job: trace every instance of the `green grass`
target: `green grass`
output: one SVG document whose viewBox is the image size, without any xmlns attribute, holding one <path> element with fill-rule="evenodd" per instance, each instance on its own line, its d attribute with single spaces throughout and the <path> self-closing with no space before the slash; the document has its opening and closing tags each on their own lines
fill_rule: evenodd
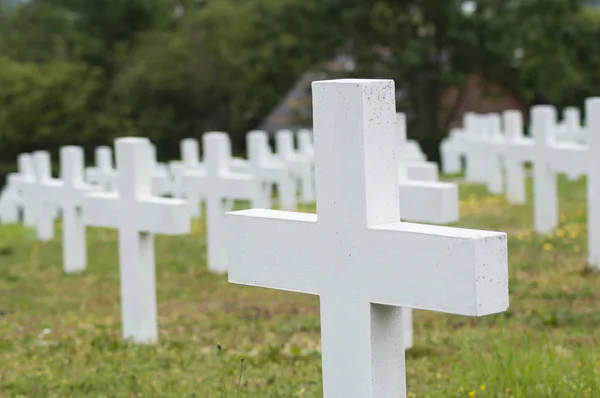
<svg viewBox="0 0 600 398">
<path fill-rule="evenodd" d="M 204 226 L 198 223 L 189 237 L 156 237 L 156 249 L 160 344 L 153 346 L 135 346 L 121 341 L 116 232 L 90 228 L 88 236 L 89 266 L 83 275 L 64 275 L 61 269 L 60 239 L 44 244 L 37 242 L 33 232 L 20 226 L 0 226 L 0 397 L 321 397 L 318 297 L 227 284 L 226 277 L 208 274 L 205 265 Z M 489 196 L 482 186 L 461 185 L 461 226 L 506 231 L 509 235 L 511 307 L 507 313 L 478 319 L 421 311 L 415 312 L 415 347 L 406 354 L 410 397 L 600 397 L 600 353 L 600 277 L 586 269 L 586 209 L 585 181 L 569 182 L 561 179 L 561 226 L 552 237 L 533 234 L 531 206 L 510 206 L 500 197 Z"/>
</svg>

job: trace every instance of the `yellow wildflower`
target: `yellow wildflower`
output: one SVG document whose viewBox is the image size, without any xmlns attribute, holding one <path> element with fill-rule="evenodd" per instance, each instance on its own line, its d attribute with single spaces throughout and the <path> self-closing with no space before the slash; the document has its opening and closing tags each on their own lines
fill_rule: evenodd
<svg viewBox="0 0 600 398">
<path fill-rule="evenodd" d="M 480 388 L 480 390 L 484 391 L 486 389 L 486 385 L 481 385 Z"/>
<path fill-rule="evenodd" d="M 564 230 L 559 228 L 559 229 L 556 230 L 556 236 L 559 237 L 563 237 L 565 235 L 565 231 Z"/>
<path fill-rule="evenodd" d="M 476 394 L 476 392 L 474 391 L 470 391 L 468 394 L 469 397 L 474 397 Z"/>
<path fill-rule="evenodd" d="M 551 243 L 545 243 L 543 246 L 543 250 L 546 251 L 550 251 L 554 248 L 553 247 Z"/>
</svg>

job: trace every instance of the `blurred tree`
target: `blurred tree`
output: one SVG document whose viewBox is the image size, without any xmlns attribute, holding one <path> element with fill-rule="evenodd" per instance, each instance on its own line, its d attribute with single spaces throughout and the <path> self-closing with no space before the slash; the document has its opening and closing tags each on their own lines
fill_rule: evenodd
<svg viewBox="0 0 600 398">
<path fill-rule="evenodd" d="M 521 1 L 489 0 L 466 1 L 462 0 L 306 0 L 290 3 L 279 24 L 290 33 L 296 32 L 308 38 L 308 43 L 329 43 L 329 50 L 351 54 L 358 61 L 354 75 L 394 78 L 397 88 L 407 92 L 406 103 L 399 103 L 399 107 L 415 115 L 411 129 L 427 147 L 437 149 L 465 95 L 457 95 L 455 103 L 446 108 L 442 107 L 441 94 L 444 89 L 455 87 L 463 94 L 467 91 L 470 76 L 477 75 L 528 102 L 536 91 L 542 91 L 558 105 L 578 103 L 599 89 L 597 74 L 599 63 L 598 58 L 590 47 L 600 38 L 599 25 L 591 22 L 582 12 L 582 0 L 525 0 Z"/>
</svg>

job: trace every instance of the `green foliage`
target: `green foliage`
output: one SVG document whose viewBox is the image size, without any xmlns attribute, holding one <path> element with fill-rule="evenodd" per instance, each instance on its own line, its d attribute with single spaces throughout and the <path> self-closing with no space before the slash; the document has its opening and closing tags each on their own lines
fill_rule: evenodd
<svg viewBox="0 0 600 398">
<path fill-rule="evenodd" d="M 41 64 L 21 62 L 16 62 L 6 58 L 0 58 L 0 143 L 4 162 L 14 164 L 16 157 L 20 152 L 41 149 L 56 150 L 59 146 L 67 144 L 82 145 L 105 141 L 108 127 L 98 111 L 102 108 L 102 95 L 103 81 L 101 72 L 84 64 L 59 61 L 53 61 Z"/>
<path fill-rule="evenodd" d="M 243 133 L 258 126 L 306 70 L 320 67 L 340 53 L 354 56 L 358 64 L 353 74 L 359 77 L 389 77 L 406 95 L 398 102 L 399 109 L 409 114 L 410 134 L 419 138 L 431 157 L 462 104 L 469 75 L 479 75 L 527 103 L 535 92 L 542 91 L 558 106 L 581 105 L 584 99 L 600 92 L 600 56 L 593 45 L 600 39 L 599 13 L 582 8 L 583 0 L 478 0 L 472 13 L 462 12 L 463 0 L 411 0 L 407 1 L 377 0 L 32 0 L 18 7 L 0 9 L 0 51 L 6 59 L 23 66 L 25 70 L 18 74 L 13 66 L 0 74 L 13 74 L 15 81 L 9 88 L 0 86 L 0 98 L 12 98 L 16 85 L 43 92 L 51 85 L 46 79 L 64 79 L 70 70 L 62 74 L 55 69 L 78 67 L 74 81 L 89 73 L 91 81 L 69 86 L 88 107 L 86 120 L 65 118 L 73 109 L 37 108 L 21 133 L 32 146 L 14 147 L 9 151 L 17 152 L 49 145 L 45 139 L 37 143 L 38 132 L 47 130 L 49 125 L 33 126 L 35 120 L 53 120 L 50 126 L 57 129 L 53 145 L 83 142 L 82 137 L 90 137 L 87 148 L 114 136 L 136 134 L 148 136 L 158 144 L 160 156 L 175 157 L 180 138 L 197 136 L 212 129 L 231 132 L 237 150 L 243 145 Z M 21 110 L 3 102 L 3 119 L 0 130 L 20 129 Z M 450 87 L 459 93 L 454 103 L 441 103 L 441 94 Z M 45 77 L 25 78 L 34 67 Z M 75 133 L 74 124 L 78 124 L 82 131 Z"/>
</svg>

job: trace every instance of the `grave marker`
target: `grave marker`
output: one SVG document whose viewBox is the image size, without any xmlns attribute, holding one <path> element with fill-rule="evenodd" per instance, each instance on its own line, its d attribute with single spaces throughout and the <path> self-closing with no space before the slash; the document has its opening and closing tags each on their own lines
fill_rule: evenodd
<svg viewBox="0 0 600 398">
<path fill-rule="evenodd" d="M 84 220 L 87 225 L 119 229 L 119 264 L 120 270 L 123 335 L 125 339 L 131 339 L 137 343 L 152 343 L 158 340 L 156 305 L 154 234 L 180 235 L 190 233 L 190 223 L 189 212 L 185 201 L 179 199 L 161 198 L 152 195 L 151 190 L 152 179 L 150 142 L 144 138 L 120 138 L 115 141 L 118 179 L 118 192 L 87 193 L 84 198 Z"/>
<path fill-rule="evenodd" d="M 63 265 L 66 273 L 80 272 L 85 269 L 87 257 L 86 252 L 86 234 L 83 216 L 83 203 L 84 193 L 95 189 L 84 181 L 84 153 L 82 147 L 70 146 L 60 148 L 60 164 L 61 180 L 47 180 L 41 183 L 44 194 L 45 202 L 56 206 L 62 210 L 63 220 Z"/>
<path fill-rule="evenodd" d="M 113 165 L 112 150 L 110 146 L 99 146 L 94 150 L 95 160 L 95 167 L 86 168 L 86 180 L 89 182 L 99 186 L 106 191 L 116 191 L 116 172 Z"/>
<path fill-rule="evenodd" d="M 36 193 L 37 178 L 35 174 L 35 170 L 32 157 L 29 153 L 19 154 L 17 161 L 18 165 L 18 173 L 11 179 L 15 187 L 19 192 L 21 198 L 23 213 L 23 223 L 29 227 L 35 227 L 40 209 L 39 208 L 39 198 Z"/>
<path fill-rule="evenodd" d="M 589 146 L 588 161 L 587 197 L 588 205 L 588 240 L 589 254 L 588 261 L 592 268 L 600 271 L 600 97 L 586 99 L 585 110 L 588 132 L 588 137 L 587 141 Z"/>
<path fill-rule="evenodd" d="M 398 307 L 415 308 L 478 316 L 504 311 L 508 306 L 508 285 L 506 235 L 501 233 L 401 223 L 398 190 L 398 137 L 395 118 L 395 93 L 393 81 L 348 79 L 312 83 L 318 215 L 255 209 L 227 214 L 227 224 L 231 282 L 320 295 L 324 397 L 406 397 L 402 310 Z"/>
<path fill-rule="evenodd" d="M 37 184 L 33 185 L 31 193 L 36 196 L 39 204 L 36 216 L 36 228 L 37 236 L 40 241 L 45 242 L 52 240 L 54 236 L 54 219 L 57 212 L 55 206 L 45 199 L 45 191 L 43 185 L 55 181 L 51 175 L 51 163 L 49 151 L 37 151 L 33 153 L 33 162 L 36 175 Z"/>
<path fill-rule="evenodd" d="M 526 204 L 526 192 L 524 167 L 521 162 L 517 162 L 505 154 L 504 159 L 506 182 L 506 192 L 508 202 L 514 204 Z M 524 140 L 523 129 L 523 123 L 522 112 L 515 110 L 508 110 L 503 113 L 503 117 L 507 141 L 512 142 L 521 142 Z"/>
<path fill-rule="evenodd" d="M 263 208 L 272 208 L 271 200 L 272 194 L 271 188 L 274 183 L 278 189 L 280 208 L 286 210 L 293 210 L 297 208 L 296 187 L 296 182 L 292 174 L 284 162 L 274 157 L 269 146 L 267 133 L 263 131 L 252 131 L 246 134 L 246 139 L 249 163 L 250 167 L 249 170 L 261 186 L 260 203 L 256 203 L 256 207 Z"/>
<path fill-rule="evenodd" d="M 300 184 L 300 203 L 314 203 L 315 199 L 314 186 L 313 162 L 307 157 L 295 152 L 293 134 L 290 130 L 281 130 L 276 133 L 275 138 L 276 150 L 277 156 L 285 162 L 288 168 L 296 177 Z"/>
<path fill-rule="evenodd" d="M 207 263 L 209 270 L 219 273 L 227 272 L 227 257 L 224 226 L 225 212 L 232 207 L 233 200 L 249 200 L 253 204 L 260 200 L 260 183 L 250 174 L 235 173 L 230 170 L 231 160 L 230 142 L 229 137 L 226 133 L 218 132 L 210 132 L 203 135 L 203 142 L 205 166 L 203 170 L 185 170 L 184 175 L 184 184 L 187 195 L 194 195 L 205 200 L 206 206 L 206 225 Z"/>
</svg>

